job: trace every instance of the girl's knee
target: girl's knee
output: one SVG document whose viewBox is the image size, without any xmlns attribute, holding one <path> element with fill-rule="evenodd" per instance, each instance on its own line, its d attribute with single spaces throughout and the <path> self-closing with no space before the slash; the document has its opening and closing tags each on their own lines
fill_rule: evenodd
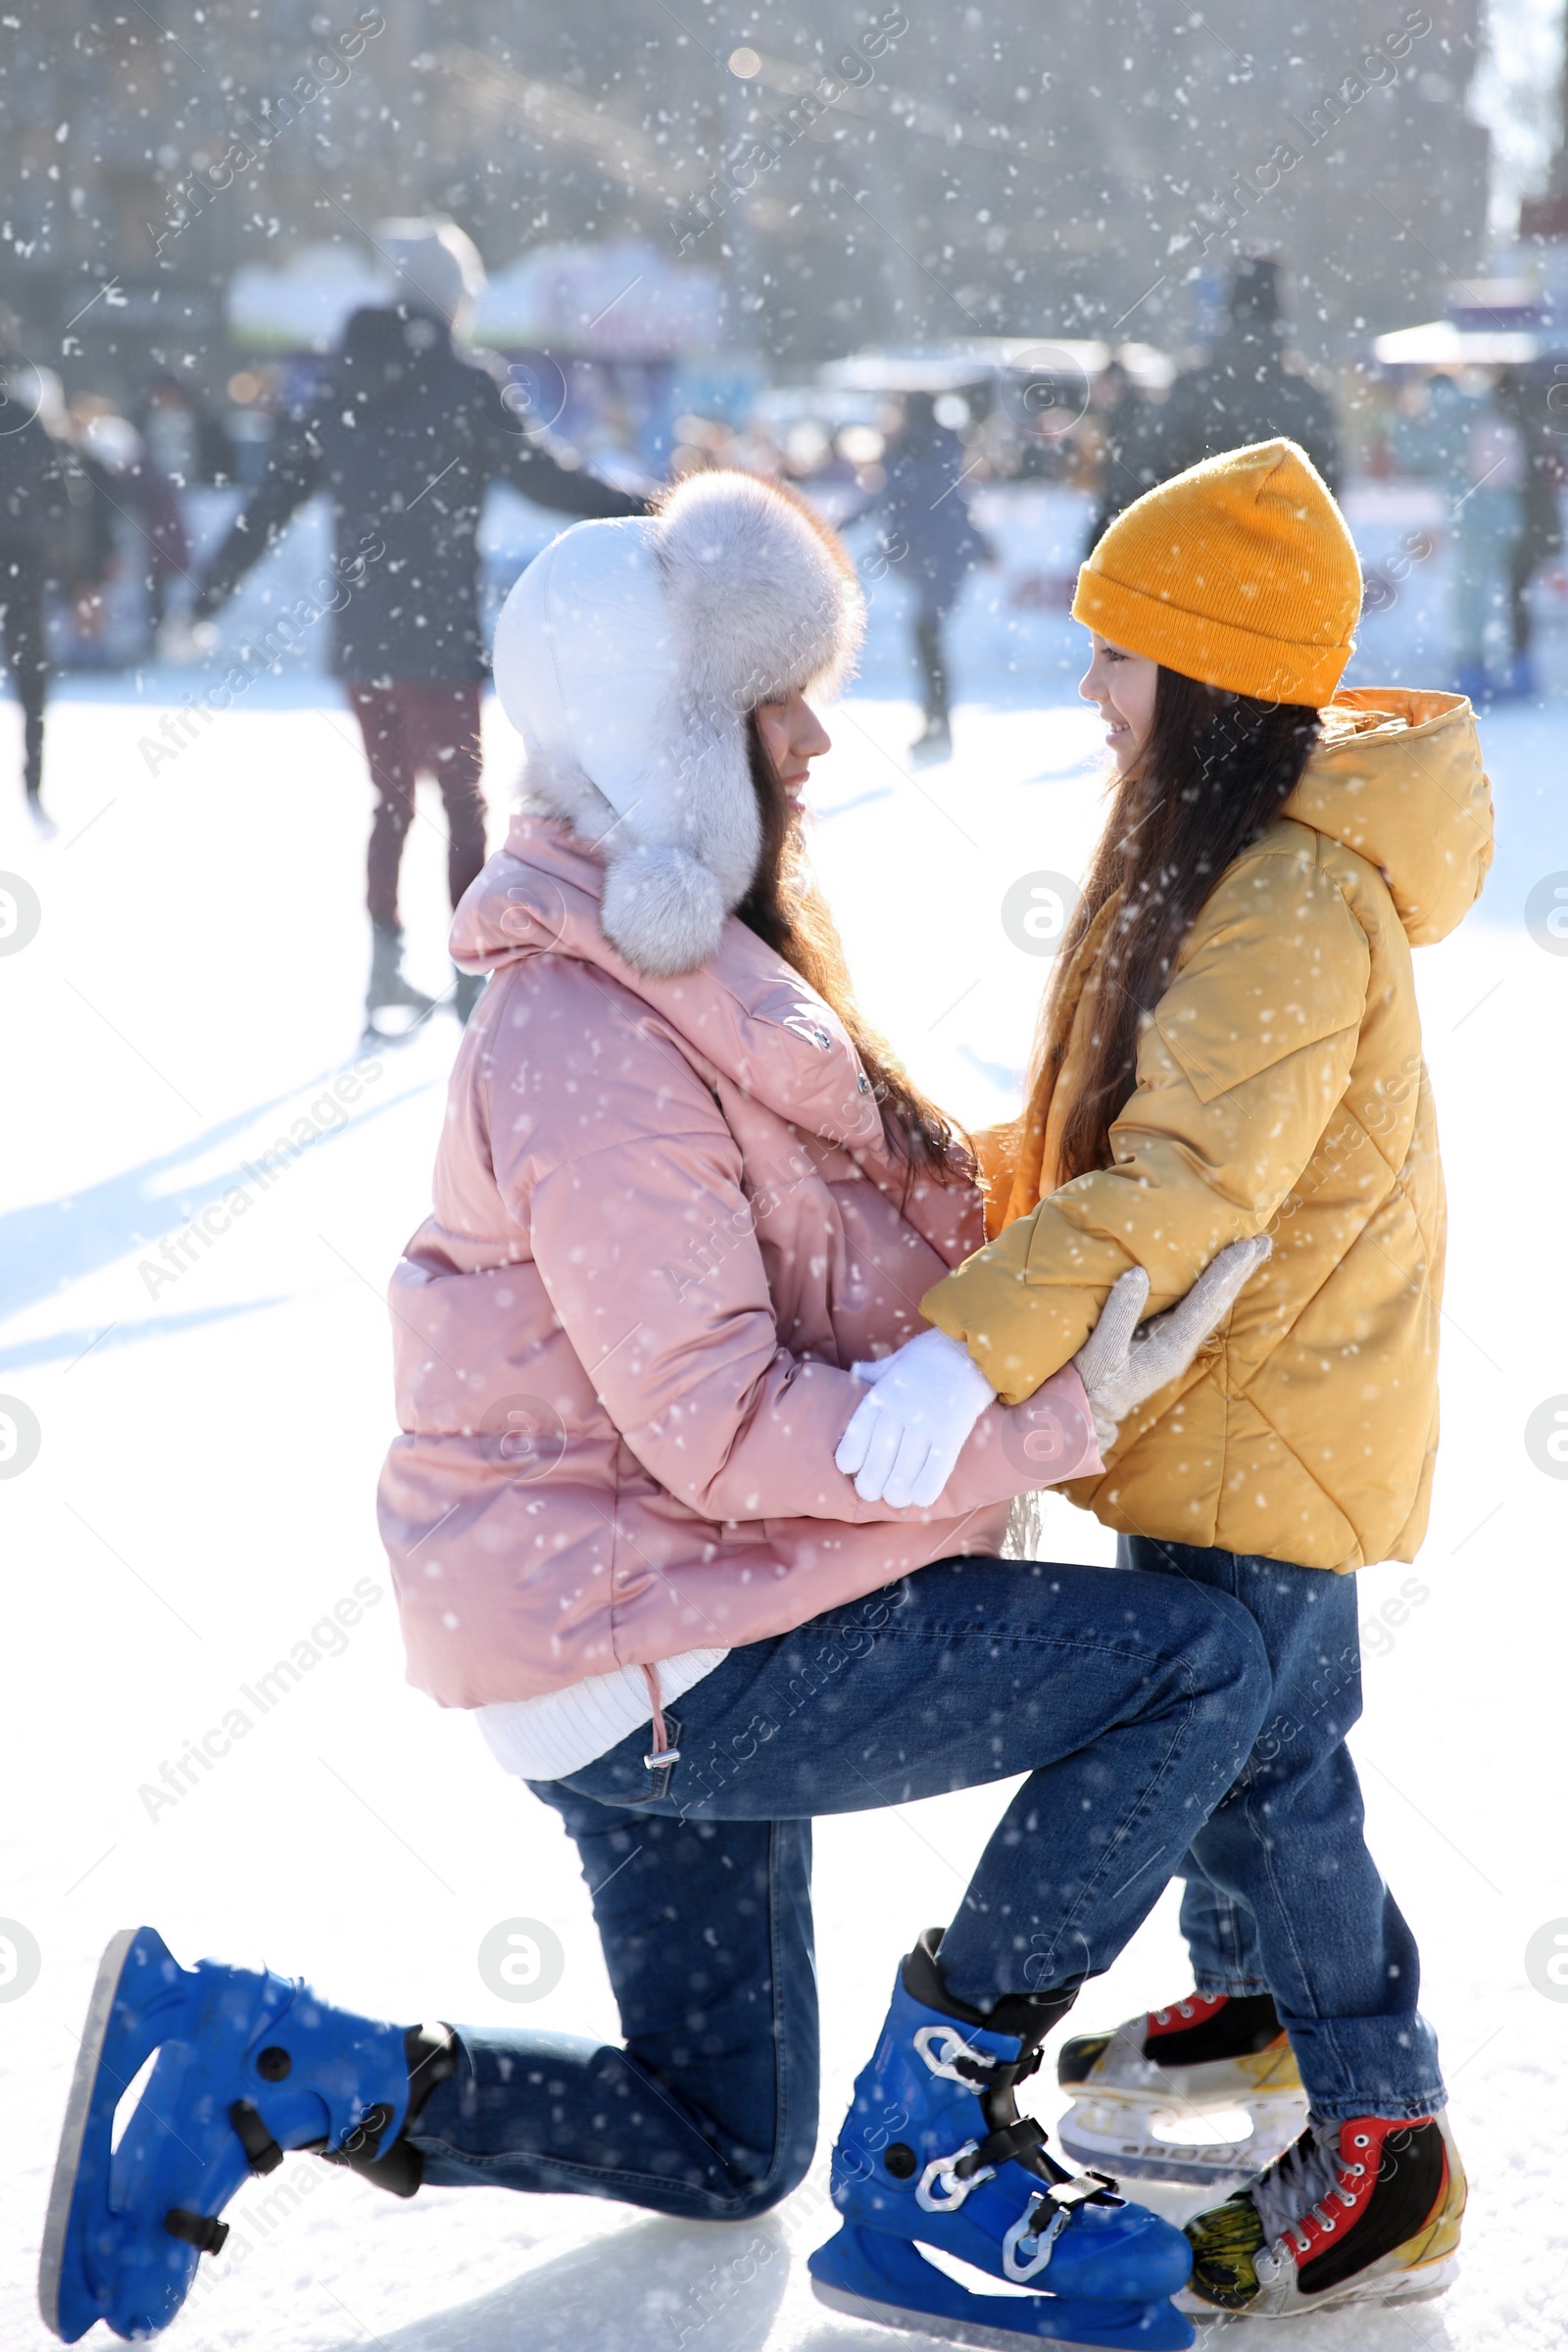
<svg viewBox="0 0 1568 2352">
<path fill-rule="evenodd" d="M 1223 1703 L 1227 1718 L 1253 1738 L 1267 1717 L 1273 1699 L 1273 1675 L 1264 1642 L 1254 1618 L 1243 1604 L 1221 1592 L 1206 1588 L 1202 1595 L 1205 1605 L 1205 1628 L 1187 1655 L 1202 1674 L 1205 1690 Z"/>
</svg>

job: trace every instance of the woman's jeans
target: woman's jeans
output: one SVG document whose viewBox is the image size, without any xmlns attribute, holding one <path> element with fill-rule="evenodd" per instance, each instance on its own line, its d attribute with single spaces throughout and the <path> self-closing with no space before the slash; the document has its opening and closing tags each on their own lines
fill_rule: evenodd
<svg viewBox="0 0 1568 2352">
<path fill-rule="evenodd" d="M 1236 1785 L 1207 1820 L 1182 1868 L 1187 1884 L 1181 1916 L 1199 1989 L 1208 1993 L 1270 1992 L 1286 2025 L 1314 2115 L 1337 2122 L 1363 2115 L 1422 2117 L 1446 2102 L 1435 2036 L 1418 2012 L 1419 1957 L 1411 1933 L 1364 1844 L 1362 1796 L 1345 1737 L 1362 1712 L 1355 1578 L 1221 1550 L 1123 1538 L 1119 1549 L 1122 1565 L 1182 1578 L 1244 1602 L 1259 1629 L 1274 1678 L 1273 1713 Z"/>
<path fill-rule="evenodd" d="M 1106 1969 L 1141 1922 L 1250 1750 L 1270 1707 L 1270 1678 L 1255 1623 L 1237 1599 L 1180 1577 L 973 1557 L 942 1562 L 784 1636 L 745 1645 L 682 1697 L 668 1726 L 680 1762 L 651 1775 L 647 1727 L 581 1771 L 536 1788 L 577 1844 L 620 2015 L 624 2047 L 522 2027 L 459 2029 L 460 2069 L 431 2095 L 413 2133 L 430 2182 L 602 2194 L 688 2218 L 744 2219 L 775 2203 L 806 2176 L 817 2132 L 818 2031 L 809 1886 L 811 1816 L 870 1810 L 1028 1773 L 994 1833 L 941 1947 L 945 1981 L 957 1999 L 985 2009 L 1007 1991 L 1061 1989 Z M 901 1949 L 927 1923 L 898 1921 Z"/>
</svg>

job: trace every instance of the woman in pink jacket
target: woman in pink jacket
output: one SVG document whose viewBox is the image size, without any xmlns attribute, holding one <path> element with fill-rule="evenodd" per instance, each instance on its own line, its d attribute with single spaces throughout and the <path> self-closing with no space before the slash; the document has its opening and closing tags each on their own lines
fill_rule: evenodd
<svg viewBox="0 0 1568 2352">
<path fill-rule="evenodd" d="M 1128 1275 L 1079 1357 L 1018 1407 L 988 1401 L 956 1458 L 922 1440 L 906 1388 L 934 1332 L 905 1355 L 906 1447 L 869 1504 L 833 1458 L 864 1388 L 854 1371 L 922 1333 L 919 1297 L 982 1242 L 981 1206 L 963 1148 L 856 1015 L 833 929 L 800 863 L 800 795 L 827 737 L 804 695 L 853 657 L 860 600 L 839 544 L 787 497 L 745 475 L 688 480 L 654 519 L 578 525 L 532 564 L 504 611 L 494 657 L 501 701 L 527 743 L 528 807 L 459 908 L 453 954 L 488 982 L 456 1062 L 430 1215 L 392 1282 L 400 1423 L 379 1496 L 414 1679 L 441 1704 L 472 1710 L 494 1754 L 558 1812 L 579 1848 L 623 2023 L 621 2045 L 509 2028 L 393 2027 L 332 2007 L 283 1979 L 209 1963 L 179 1971 L 149 1928 L 116 1938 L 90 2015 L 44 2253 L 44 2316 L 68 2341 L 99 2316 L 128 2334 L 167 2323 L 244 2171 L 307 2144 L 406 2195 L 422 2180 L 604 2194 L 684 2217 L 744 2220 L 803 2179 L 816 2140 L 817 2023 L 809 1904 L 810 1819 L 1022 1775 L 952 1925 L 915 1938 L 834 2157 L 843 2230 L 812 2263 L 824 2298 L 877 2318 L 1159 2350 L 1192 2340 L 1167 2299 L 1188 2275 L 1187 2241 L 1157 2217 L 1054 2165 L 1012 2094 L 1084 1979 L 1109 1966 L 1232 1779 L 1266 1712 L 1270 1686 L 1252 1620 L 1225 1594 L 1168 1579 L 1001 1558 L 1012 1499 L 1094 1468 L 1118 1417 L 1184 1366 L 1267 1247 L 1242 1243 L 1140 1339 L 1143 1276 Z M 161 2044 L 160 2070 L 108 2171 L 115 2089 Z M 920 2240 L 1036 2293 L 976 2297 L 922 2259 Z"/>
</svg>

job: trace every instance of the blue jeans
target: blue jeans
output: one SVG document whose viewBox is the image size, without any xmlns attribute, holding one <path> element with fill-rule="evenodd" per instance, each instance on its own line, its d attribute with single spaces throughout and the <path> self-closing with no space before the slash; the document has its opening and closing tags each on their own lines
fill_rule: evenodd
<svg viewBox="0 0 1568 2352">
<path fill-rule="evenodd" d="M 1421 2117 L 1446 2103 L 1435 2035 L 1418 2011 L 1419 1956 L 1412 1935 L 1364 1843 L 1362 1795 L 1345 1738 L 1362 1711 L 1355 1578 L 1220 1550 L 1124 1537 L 1118 1548 L 1123 1565 L 1181 1577 L 1243 1601 L 1259 1629 L 1274 1676 L 1274 1711 L 1235 1787 L 1210 1815 L 1182 1867 L 1187 1888 L 1181 1914 L 1200 1990 L 1210 1993 L 1270 1991 L 1290 2037 L 1314 2115 L 1337 2122 L 1363 2115 Z"/>
<path fill-rule="evenodd" d="M 677 1703 L 679 1763 L 657 1779 L 645 1768 L 646 1727 L 580 1772 L 536 1787 L 577 1844 L 622 2023 L 623 2046 L 525 2028 L 459 2028 L 460 2069 L 432 2094 L 413 2133 L 431 2182 L 603 2194 L 689 2218 L 740 2220 L 767 2209 L 802 2180 L 817 2132 L 818 2030 L 809 1886 L 811 1816 L 867 1810 L 1028 1773 L 994 1833 L 941 1947 L 945 1981 L 959 2000 L 986 2009 L 1006 1991 L 1054 1990 L 1105 1970 L 1143 1919 L 1251 1747 L 1270 1705 L 1270 1681 L 1256 1625 L 1236 1599 L 1168 1576 L 975 1558 L 944 1561 L 786 1635 L 740 1647 Z M 902 1923 L 906 1947 L 925 1922 Z"/>
</svg>

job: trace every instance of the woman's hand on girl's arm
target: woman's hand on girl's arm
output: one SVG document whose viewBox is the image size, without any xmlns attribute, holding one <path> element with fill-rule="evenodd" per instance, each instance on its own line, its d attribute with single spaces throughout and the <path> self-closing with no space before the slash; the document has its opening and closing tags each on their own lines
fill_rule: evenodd
<svg viewBox="0 0 1568 2352">
<path fill-rule="evenodd" d="M 961 1450 L 995 1393 L 965 1348 L 938 1329 L 924 1331 L 887 1358 L 854 1366 L 855 1377 L 870 1389 L 849 1424 L 834 1459 L 863 1500 L 929 1508 L 954 1474 Z M 1123 1418 L 1182 1375 L 1212 1331 L 1225 1319 L 1244 1285 L 1272 1252 L 1272 1242 L 1265 1236 L 1237 1242 L 1220 1250 L 1179 1303 L 1139 1329 L 1151 1283 L 1143 1267 L 1132 1268 L 1114 1283 L 1095 1330 L 1071 1361 L 1090 1406 L 1101 1453 L 1108 1452 Z"/>
<path fill-rule="evenodd" d="M 1242 1288 L 1272 1252 L 1272 1240 L 1264 1236 L 1235 1242 L 1219 1251 L 1180 1302 L 1139 1329 L 1139 1322 L 1150 1292 L 1149 1274 L 1137 1266 L 1116 1280 L 1092 1335 L 1072 1359 L 1089 1402 L 1102 1454 L 1107 1454 L 1115 1441 L 1119 1422 L 1185 1372 L 1204 1341 L 1227 1315 Z"/>
<path fill-rule="evenodd" d="M 960 1452 L 982 1412 L 996 1399 L 992 1388 L 964 1348 L 938 1330 L 928 1328 L 886 1358 L 854 1365 L 855 1378 L 871 1389 L 850 1422 L 834 1457 L 839 1471 L 855 1479 L 857 1494 L 864 1501 L 885 1500 L 896 1508 L 932 1506 L 951 1478 Z"/>
</svg>

